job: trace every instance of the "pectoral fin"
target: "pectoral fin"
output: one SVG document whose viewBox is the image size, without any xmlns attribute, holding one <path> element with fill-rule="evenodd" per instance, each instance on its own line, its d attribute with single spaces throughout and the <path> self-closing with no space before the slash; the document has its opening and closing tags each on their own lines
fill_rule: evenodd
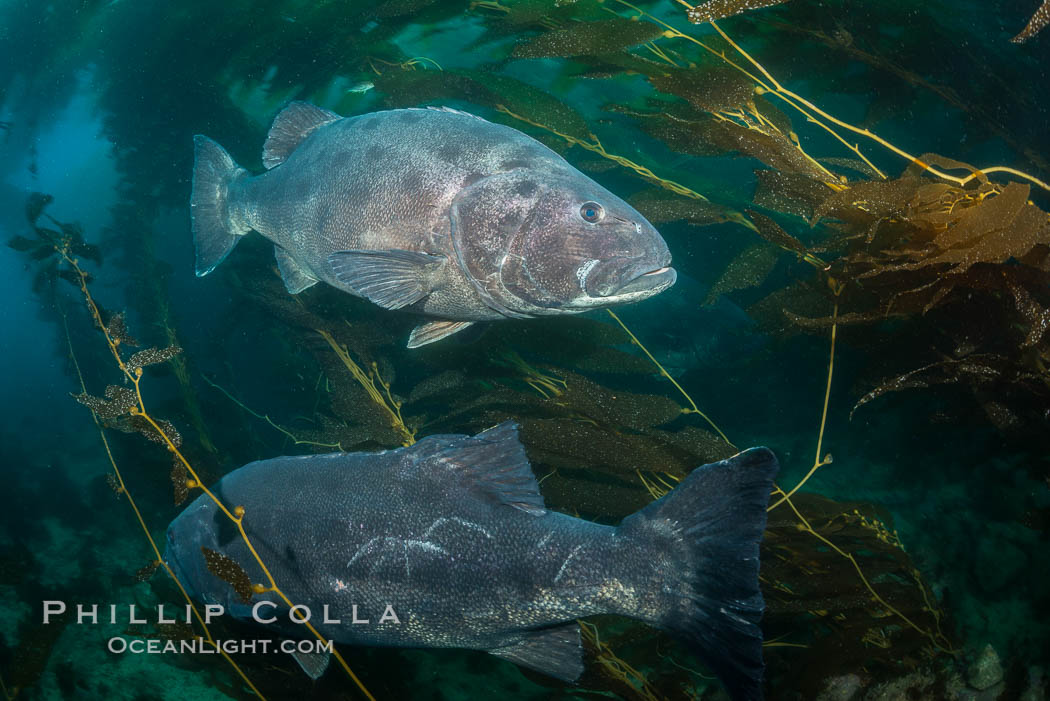
<svg viewBox="0 0 1050 701">
<path fill-rule="evenodd" d="M 415 303 L 429 295 L 433 288 L 438 272 L 447 261 L 446 257 L 405 250 L 350 250 L 331 253 L 327 259 L 335 277 L 358 294 L 387 309 L 399 309 Z"/>
<path fill-rule="evenodd" d="M 299 665 L 302 670 L 313 680 L 319 679 L 325 672 L 329 665 L 331 654 L 325 651 L 315 652 L 303 652 L 296 650 L 290 653 Z"/>
<path fill-rule="evenodd" d="M 308 272 L 294 260 L 288 252 L 279 246 L 275 246 L 275 255 L 281 277 L 287 289 L 290 294 L 297 294 L 317 283 L 318 279 Z"/>
<path fill-rule="evenodd" d="M 583 672 L 583 653 L 578 623 L 572 623 L 556 627 L 526 632 L 522 640 L 508 646 L 489 650 L 490 654 L 567 682 L 575 682 Z"/>
<path fill-rule="evenodd" d="M 411 333 L 407 344 L 407 348 L 414 348 L 437 341 L 470 327 L 474 323 L 469 321 L 433 321 L 416 326 Z"/>
</svg>

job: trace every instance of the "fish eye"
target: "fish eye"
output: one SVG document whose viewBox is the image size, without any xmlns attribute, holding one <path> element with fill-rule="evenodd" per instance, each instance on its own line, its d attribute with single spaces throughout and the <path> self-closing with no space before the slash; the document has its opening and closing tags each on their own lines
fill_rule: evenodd
<svg viewBox="0 0 1050 701">
<path fill-rule="evenodd" d="M 580 213 L 581 218 L 590 223 L 595 223 L 601 220 L 604 216 L 605 212 L 603 207 L 599 204 L 592 201 L 588 201 L 581 206 Z"/>
</svg>

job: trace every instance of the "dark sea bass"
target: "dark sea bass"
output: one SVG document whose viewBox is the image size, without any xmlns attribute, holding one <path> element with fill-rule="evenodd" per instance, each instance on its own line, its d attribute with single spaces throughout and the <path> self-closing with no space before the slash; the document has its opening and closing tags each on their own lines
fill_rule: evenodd
<svg viewBox="0 0 1050 701">
<path fill-rule="evenodd" d="M 655 228 L 631 206 L 593 181 L 539 142 L 514 129 L 449 109 L 398 109 L 345 118 L 307 103 L 295 102 L 278 114 L 264 146 L 263 162 L 269 171 L 253 178 L 215 142 L 197 135 L 191 206 L 199 277 L 213 271 L 243 235 L 254 229 L 274 243 L 278 267 L 289 292 L 295 294 L 321 281 L 389 309 L 408 309 L 432 320 L 413 329 L 410 348 L 438 340 L 478 321 L 574 313 L 645 299 L 673 285 L 676 275 L 667 246 Z"/>
<path fill-rule="evenodd" d="M 484 651 L 566 681 L 577 680 L 583 669 L 578 617 L 618 613 L 678 634 L 719 675 L 735 699 L 760 699 L 763 668 L 759 622 L 764 606 L 758 585 L 759 549 L 777 460 L 767 448 L 751 449 L 724 461 L 697 468 L 670 493 L 612 527 L 547 510 L 513 424 L 505 423 L 475 436 L 433 435 L 410 447 L 381 452 L 283 457 L 251 463 L 225 476 L 214 489 L 227 506 L 244 506 L 244 528 L 281 589 L 297 605 L 308 606 L 321 633 L 338 642 L 376 646 L 469 648 Z M 243 566 L 254 582 L 267 581 L 232 525 L 203 494 L 169 525 L 165 559 L 191 595 L 207 603 L 222 604 L 231 615 L 250 621 L 251 609 L 206 568 L 201 546 L 224 553 Z M 302 626 L 288 623 L 286 607 L 282 624 L 272 624 L 282 634 L 307 635 Z M 341 625 L 319 623 L 324 604 Z M 400 621 L 377 622 L 389 605 Z M 354 605 L 369 624 L 351 623 Z M 279 601 L 269 593 L 254 600 Z"/>
</svg>

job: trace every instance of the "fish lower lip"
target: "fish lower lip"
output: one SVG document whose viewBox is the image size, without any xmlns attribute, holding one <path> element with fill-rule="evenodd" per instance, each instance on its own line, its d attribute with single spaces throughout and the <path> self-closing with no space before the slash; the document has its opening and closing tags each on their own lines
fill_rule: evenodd
<svg viewBox="0 0 1050 701">
<path fill-rule="evenodd" d="M 616 295 L 621 295 L 627 293 L 644 291 L 656 288 L 668 287 L 675 282 L 677 275 L 676 271 L 668 266 L 664 266 L 638 275 L 613 293 Z"/>
</svg>

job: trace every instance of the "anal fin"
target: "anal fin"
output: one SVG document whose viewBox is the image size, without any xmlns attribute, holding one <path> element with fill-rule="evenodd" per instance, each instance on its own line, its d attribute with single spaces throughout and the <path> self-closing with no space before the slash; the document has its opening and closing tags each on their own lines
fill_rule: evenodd
<svg viewBox="0 0 1050 701">
<path fill-rule="evenodd" d="M 351 250 L 335 252 L 329 255 L 328 262 L 335 277 L 358 294 L 387 309 L 399 309 L 415 303 L 426 297 L 432 290 L 437 271 L 448 261 L 442 256 L 407 250 L 392 249 L 388 250 Z"/>
<path fill-rule="evenodd" d="M 465 321 L 433 321 L 419 325 L 412 330 L 407 344 L 407 348 L 416 348 L 442 339 L 470 327 L 475 322 Z"/>
<path fill-rule="evenodd" d="M 555 627 L 525 632 L 524 638 L 510 645 L 489 650 L 490 654 L 567 682 L 574 682 L 580 677 L 584 669 L 580 630 L 578 624 L 572 623 Z"/>
<path fill-rule="evenodd" d="M 303 671 L 313 680 L 319 679 L 325 672 L 329 665 L 331 654 L 325 651 L 315 652 L 302 652 L 296 649 L 290 653 Z"/>
<path fill-rule="evenodd" d="M 302 266 L 283 248 L 275 245 L 275 255 L 281 277 L 287 289 L 290 294 L 297 294 L 317 283 L 318 279 L 304 270 Z"/>
</svg>

